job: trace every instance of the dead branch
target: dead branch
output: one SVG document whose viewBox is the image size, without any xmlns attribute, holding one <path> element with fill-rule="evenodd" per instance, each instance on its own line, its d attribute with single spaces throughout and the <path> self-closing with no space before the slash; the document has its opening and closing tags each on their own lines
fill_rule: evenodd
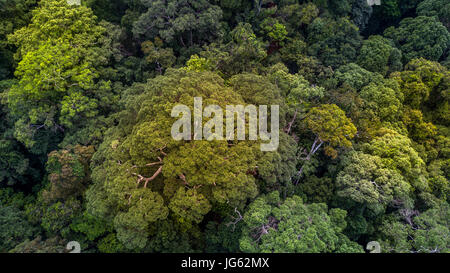
<svg viewBox="0 0 450 273">
<path fill-rule="evenodd" d="M 233 229 L 232 230 L 234 233 L 236 225 L 242 220 L 243 220 L 243 216 L 241 214 L 237 209 L 238 208 L 235 208 L 235 212 L 237 215 L 237 217 L 233 216 L 230 217 L 233 219 L 233 220 L 225 225 L 228 227 L 231 225 L 233 225 Z"/>
</svg>

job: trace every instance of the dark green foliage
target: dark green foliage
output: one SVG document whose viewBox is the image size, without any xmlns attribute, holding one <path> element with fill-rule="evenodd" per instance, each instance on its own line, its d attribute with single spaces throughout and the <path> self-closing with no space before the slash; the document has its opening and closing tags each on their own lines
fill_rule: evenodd
<svg viewBox="0 0 450 273">
<path fill-rule="evenodd" d="M 24 212 L 17 208 L 13 206 L 6 206 L 0 205 L 0 252 L 6 252 L 14 247 L 18 244 L 30 238 L 34 235 L 37 230 L 34 226 L 30 224 L 27 220 Z"/>
<path fill-rule="evenodd" d="M 135 37 L 145 40 L 152 40 L 159 36 L 165 43 L 173 45 L 178 48 L 183 47 L 191 47 L 195 45 L 202 45 L 206 42 L 210 42 L 221 35 L 220 30 L 221 28 L 220 21 L 222 17 L 222 10 L 218 6 L 210 4 L 207 0 L 183 0 L 157 1 L 143 0 L 142 3 L 148 10 L 140 16 L 138 20 L 133 25 L 133 33 Z"/>
<path fill-rule="evenodd" d="M 450 34 L 448 31 L 436 17 L 419 16 L 415 18 L 407 18 L 401 21 L 398 28 L 390 27 L 384 32 L 384 36 L 393 40 L 398 48 L 403 51 L 403 58 L 404 64 L 412 60 L 412 59 L 422 57 L 432 61 L 438 61 L 450 45 Z"/>
<path fill-rule="evenodd" d="M 358 28 L 350 21 L 344 18 L 340 18 L 336 21 L 328 18 L 316 18 L 308 27 L 308 33 L 307 40 L 310 46 L 308 52 L 311 55 L 317 56 L 322 61 L 325 66 L 330 66 L 334 68 L 347 63 L 354 62 L 356 59 L 358 51 L 361 46 L 362 39 L 358 32 Z"/>
<path fill-rule="evenodd" d="M 447 29 L 450 29 L 450 4 L 448 1 L 444 0 L 423 0 L 417 7 L 417 14 L 423 16 L 437 16 L 442 23 L 443 25 L 447 27 Z"/>
</svg>

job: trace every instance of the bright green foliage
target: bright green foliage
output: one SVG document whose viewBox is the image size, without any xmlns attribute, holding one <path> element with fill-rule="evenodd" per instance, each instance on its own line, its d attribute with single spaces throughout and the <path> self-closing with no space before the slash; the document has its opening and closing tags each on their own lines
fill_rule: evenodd
<svg viewBox="0 0 450 273">
<path fill-rule="evenodd" d="M 346 225 L 345 220 L 346 212 L 342 210 L 338 209 L 329 210 L 325 204 L 313 204 L 307 205 L 303 203 L 301 198 L 297 196 L 282 201 L 279 197 L 279 193 L 275 191 L 268 195 L 259 197 L 250 205 L 248 210 L 243 216 L 244 225 L 240 242 L 240 249 L 245 252 L 258 253 L 305 253 L 350 252 L 362 252 L 362 248 L 355 243 L 350 241 L 342 232 Z"/>
<path fill-rule="evenodd" d="M 313 105 L 318 103 L 320 99 L 324 98 L 325 89 L 322 87 L 310 84 L 303 76 L 299 75 L 292 75 L 288 74 L 290 89 L 286 97 L 287 103 L 294 105 L 301 105 L 305 109 L 309 109 Z"/>
<path fill-rule="evenodd" d="M 419 16 L 415 18 L 407 18 L 401 21 L 398 28 L 390 27 L 384 32 L 384 36 L 393 40 L 398 48 L 403 51 L 403 59 L 404 63 L 407 63 L 413 59 L 422 57 L 432 61 L 438 61 L 450 44 L 450 34 L 438 19 L 434 17 Z"/>
<path fill-rule="evenodd" d="M 63 202 L 58 202 L 48 205 L 44 203 L 40 203 L 39 211 L 35 211 L 33 217 L 42 217 L 38 220 L 41 222 L 41 226 L 50 234 L 55 235 L 60 234 L 64 237 L 67 236 L 70 231 L 70 227 L 69 226 L 78 213 L 80 213 L 82 208 L 79 201 L 73 198 L 71 198 Z"/>
<path fill-rule="evenodd" d="M 86 212 L 84 212 L 82 216 L 77 218 L 72 222 L 70 226 L 73 231 L 78 232 L 85 234 L 88 240 L 93 241 L 101 236 L 107 232 L 109 232 L 112 230 L 112 226 L 108 223 L 97 218 L 91 215 Z"/>
<path fill-rule="evenodd" d="M 449 174 L 449 161 L 444 159 L 433 160 L 429 165 L 428 169 L 430 176 L 429 182 L 432 190 L 433 194 L 441 200 L 447 201 L 450 196 L 450 181 L 446 178 Z M 447 156 L 444 147 L 443 156 Z"/>
<path fill-rule="evenodd" d="M 382 80 L 382 76 L 377 73 L 373 73 L 365 69 L 354 63 L 349 63 L 351 64 L 344 65 L 338 68 L 335 73 L 334 76 L 337 81 L 339 85 L 345 84 L 353 88 L 358 91 L 362 89 L 365 86 L 372 82 L 378 82 Z"/>
<path fill-rule="evenodd" d="M 117 239 L 116 235 L 112 233 L 110 233 L 110 234 L 101 240 L 100 240 L 98 244 L 98 248 L 101 253 L 119 253 L 125 250 L 125 248 Z"/>
<path fill-rule="evenodd" d="M 364 102 L 363 104 L 364 110 L 370 117 L 372 120 L 377 118 L 382 121 L 397 120 L 399 111 L 402 109 L 403 95 L 400 90 L 400 89 L 395 81 L 389 81 L 387 80 L 380 83 L 371 83 L 363 88 L 360 93 L 360 95 Z"/>
<path fill-rule="evenodd" d="M 241 95 L 245 103 L 255 105 L 267 105 L 274 104 L 278 105 L 281 104 L 281 95 L 279 89 L 273 84 L 265 77 L 259 75 L 248 73 L 243 73 L 233 76 L 229 81 L 229 85 L 240 95 Z"/>
<path fill-rule="evenodd" d="M 205 58 L 200 57 L 197 55 L 192 55 L 190 59 L 187 61 L 186 65 L 186 69 L 190 71 L 201 72 L 207 71 L 208 70 L 212 70 L 212 66 L 209 60 Z"/>
<path fill-rule="evenodd" d="M 285 26 L 277 21 L 278 20 L 269 19 L 265 19 L 262 24 L 262 28 L 264 33 L 269 37 L 271 41 L 282 42 L 285 40 L 288 33 Z"/>
<path fill-rule="evenodd" d="M 307 3 L 302 6 L 301 13 L 300 22 L 307 25 L 311 23 L 318 15 L 319 14 L 319 10 L 317 7 L 317 6 L 310 2 L 311 3 Z"/>
<path fill-rule="evenodd" d="M 435 126 L 431 123 L 425 121 L 423 115 L 421 111 L 412 109 L 406 108 L 403 114 L 403 124 L 407 127 L 409 134 L 410 138 L 416 141 L 422 141 L 426 142 L 426 140 L 436 135 L 437 131 Z"/>
<path fill-rule="evenodd" d="M 145 247 L 147 240 L 147 229 L 149 228 L 149 224 L 165 218 L 167 217 L 168 211 L 164 206 L 162 197 L 156 193 L 155 193 L 144 188 L 134 190 L 130 196 L 129 203 L 130 208 L 125 212 L 119 212 L 114 219 L 114 227 L 117 232 L 117 237 L 120 242 L 124 244 L 128 249 L 141 248 Z"/>
<path fill-rule="evenodd" d="M 69 128 L 73 126 L 74 123 L 80 123 L 84 119 L 88 119 L 96 116 L 98 112 L 97 109 L 98 105 L 95 99 L 90 99 L 85 96 L 83 96 L 81 92 L 75 92 L 63 97 L 63 99 L 61 102 L 61 117 L 60 119 L 61 125 L 65 126 Z"/>
<path fill-rule="evenodd" d="M 371 142 L 363 144 L 361 147 L 363 152 L 371 155 L 380 157 L 384 166 L 389 169 L 396 170 L 404 176 L 406 180 L 410 183 L 415 190 L 420 191 L 426 191 L 428 188 L 428 184 L 426 180 L 426 172 L 424 163 L 412 146 L 411 140 L 407 137 L 397 133 L 394 131 L 388 131 L 381 136 L 374 138 Z"/>
<path fill-rule="evenodd" d="M 341 161 L 345 167 L 338 175 L 336 182 L 336 195 L 347 202 L 351 201 L 357 206 L 363 206 L 368 208 L 378 214 L 384 212 L 387 206 L 394 204 L 394 202 L 405 204 L 411 203 L 409 198 L 411 187 L 405 179 L 395 170 L 386 168 L 380 157 L 366 154 L 359 152 L 352 152 Z"/>
<path fill-rule="evenodd" d="M 91 10 L 82 6 L 68 6 L 66 0 L 51 0 L 40 3 L 38 8 L 33 11 L 33 16 L 31 24 L 17 31 L 9 37 L 9 40 L 19 46 L 18 57 L 23 58 L 27 54 L 38 49 L 43 44 L 49 44 L 56 45 L 59 41 L 64 42 L 70 42 L 77 48 L 76 52 L 82 52 L 85 54 L 93 55 L 93 52 L 85 51 L 97 41 L 104 29 L 96 24 L 96 19 Z M 87 59 L 88 56 L 82 56 Z M 94 61 L 92 58 L 90 61 Z"/>
<path fill-rule="evenodd" d="M 31 24 L 17 31 L 8 40 L 18 46 L 16 58 L 20 61 L 15 74 L 19 79 L 18 83 L 11 88 L 8 95 L 8 102 L 12 112 L 20 117 L 16 124 L 16 137 L 29 148 L 35 147 L 36 131 L 53 128 L 64 132 L 64 127 L 71 128 L 77 122 L 96 115 L 97 102 L 95 98 L 87 92 L 95 88 L 95 80 L 99 75 L 96 69 L 99 65 L 106 64 L 109 51 L 101 48 L 102 44 L 106 42 L 102 38 L 105 28 L 96 23 L 96 18 L 88 8 L 81 6 L 68 6 L 65 0 L 42 1 L 34 12 Z"/>
</svg>

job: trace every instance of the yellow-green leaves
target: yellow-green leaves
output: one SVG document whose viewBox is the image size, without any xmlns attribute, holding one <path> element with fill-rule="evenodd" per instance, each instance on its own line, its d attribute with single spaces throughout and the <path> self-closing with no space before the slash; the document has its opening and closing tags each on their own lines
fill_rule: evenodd
<svg viewBox="0 0 450 273">
<path fill-rule="evenodd" d="M 357 131 L 350 119 L 345 116 L 345 112 L 335 105 L 325 104 L 318 107 L 313 108 L 308 114 L 305 122 L 309 130 L 311 130 L 322 142 L 328 143 L 329 147 L 326 151 L 327 154 L 333 157 L 337 157 L 337 153 L 334 149 L 334 147 L 351 147 L 352 145 L 351 140 L 355 135 Z"/>
</svg>

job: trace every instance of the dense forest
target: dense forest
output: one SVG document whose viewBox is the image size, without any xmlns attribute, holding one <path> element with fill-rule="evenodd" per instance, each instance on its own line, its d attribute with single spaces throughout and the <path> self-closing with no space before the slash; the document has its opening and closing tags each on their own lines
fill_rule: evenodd
<svg viewBox="0 0 450 273">
<path fill-rule="evenodd" d="M 188 253 L 364 253 L 369 242 L 378 241 L 384 253 L 450 253 L 450 2 L 446 0 L 381 0 L 380 6 L 364 0 L 82 0 L 0 0 L 0 252 L 23 253 L 66 252 L 67 242 L 79 241 L 83 253 Z M 280 105 L 279 148 L 272 152 L 260 151 L 260 141 L 175 141 L 170 134 L 174 120 L 170 110 L 177 104 L 193 105 L 194 97 L 202 97 L 205 104 L 228 105 Z"/>
</svg>

